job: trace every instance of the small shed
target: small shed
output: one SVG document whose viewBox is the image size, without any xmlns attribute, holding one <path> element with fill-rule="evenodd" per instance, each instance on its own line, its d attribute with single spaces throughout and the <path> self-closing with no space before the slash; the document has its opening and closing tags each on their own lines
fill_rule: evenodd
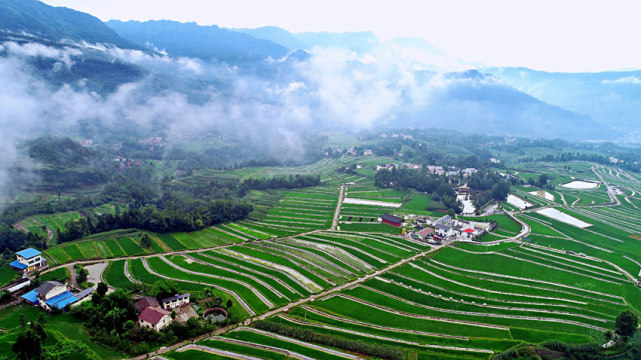
<svg viewBox="0 0 641 360">
<path fill-rule="evenodd" d="M 392 226 L 399 227 L 402 225 L 402 219 L 398 217 L 389 214 L 385 214 L 381 216 L 382 223 L 384 223 Z"/>
</svg>

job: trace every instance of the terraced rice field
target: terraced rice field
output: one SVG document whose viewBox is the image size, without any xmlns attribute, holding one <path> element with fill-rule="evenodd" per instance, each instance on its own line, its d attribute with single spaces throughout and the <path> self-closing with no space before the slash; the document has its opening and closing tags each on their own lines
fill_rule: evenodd
<svg viewBox="0 0 641 360">
<path fill-rule="evenodd" d="M 334 171 L 338 166 L 350 163 L 344 159 L 325 160 L 295 171 L 321 173 L 323 186 L 279 192 L 271 207 L 259 218 L 224 224 L 193 233 L 152 234 L 153 246 L 149 249 L 140 248 L 138 231 L 113 232 L 105 237 L 49 248 L 44 255 L 60 263 L 93 257 L 111 258 L 103 277 L 112 288 L 127 288 L 134 282 L 152 284 L 158 281 L 174 281 L 181 289 L 197 293 L 209 287 L 226 302 L 232 300 L 231 314 L 234 320 L 265 318 L 263 325 L 241 326 L 233 330 L 162 355 L 169 359 L 307 358 L 318 359 L 355 359 L 358 352 L 316 341 L 310 342 L 296 337 L 311 330 L 322 338 L 366 343 L 385 348 L 405 359 L 490 359 L 492 355 L 520 344 L 553 340 L 573 343 L 604 342 L 603 331 L 613 329 L 616 316 L 626 308 L 641 312 L 641 290 L 634 282 L 641 267 L 641 195 L 641 180 L 610 168 L 596 168 L 596 173 L 623 189 L 619 206 L 601 206 L 612 201 L 602 186 L 594 190 L 549 189 L 555 200 L 530 194 L 532 187 L 512 187 L 513 194 L 532 204 L 532 209 L 514 213 L 531 228 L 527 243 L 510 239 L 522 231 L 520 224 L 505 214 L 468 218 L 475 221 L 495 221 L 498 227 L 482 241 L 493 240 L 493 244 L 460 242 L 414 257 L 431 249 L 427 244 L 387 233 L 400 230 L 374 221 L 390 208 L 343 203 L 340 210 L 340 231 L 330 231 L 341 184 L 347 184 L 348 196 L 405 203 L 401 210 L 423 210 L 432 200 L 425 194 L 410 195 L 376 188 L 365 173 L 347 174 Z M 592 225 L 583 229 L 536 212 L 545 207 Z M 559 184 L 571 181 L 569 177 L 558 173 L 553 182 Z M 382 161 L 365 157 L 354 161 Z M 591 171 L 588 165 L 581 163 L 582 171 Z"/>
<path fill-rule="evenodd" d="M 115 287 L 128 287 L 132 280 L 152 284 L 160 279 L 172 279 L 176 281 L 200 286 L 199 290 L 209 287 L 213 287 L 234 299 L 251 315 L 260 314 L 274 308 L 285 306 L 291 302 L 358 278 L 429 248 L 425 245 L 401 238 L 396 238 L 380 235 L 364 235 L 353 233 L 320 232 L 288 238 L 227 246 L 215 250 L 197 251 L 172 255 L 159 255 L 129 261 L 128 275 L 124 268 L 125 260 L 111 261 L 105 276 L 108 283 Z"/>
<path fill-rule="evenodd" d="M 625 309 L 628 293 L 634 287 L 619 270 L 607 264 L 542 248 L 512 244 L 489 246 L 463 244 L 454 248 L 443 248 L 432 257 L 416 260 L 369 280 L 267 320 L 295 327 L 311 329 L 318 333 L 403 348 L 406 355 L 428 358 L 470 358 L 487 359 L 492 353 L 502 351 L 520 343 L 553 340 L 579 343 L 601 338 L 603 331 L 612 328 L 616 314 Z"/>
<path fill-rule="evenodd" d="M 31 232 L 45 236 L 47 236 L 47 229 L 53 232 L 52 244 L 56 242 L 56 234 L 57 230 L 65 231 L 64 225 L 66 222 L 80 218 L 80 214 L 75 211 L 71 212 L 59 213 L 52 214 L 38 215 L 27 218 L 18 223 Z"/>
</svg>

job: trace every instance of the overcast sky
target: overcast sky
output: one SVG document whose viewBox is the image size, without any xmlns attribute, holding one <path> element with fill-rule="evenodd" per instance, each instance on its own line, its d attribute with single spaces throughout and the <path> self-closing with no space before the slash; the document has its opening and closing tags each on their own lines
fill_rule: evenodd
<svg viewBox="0 0 641 360">
<path fill-rule="evenodd" d="M 202 25 L 215 24 L 224 27 L 256 27 L 270 25 L 281 27 L 292 32 L 315 31 L 328 31 L 335 32 L 371 30 L 382 39 L 399 36 L 421 37 L 452 56 L 467 62 L 480 63 L 490 66 L 523 66 L 541 70 L 570 72 L 633 69 L 641 69 L 641 48 L 638 44 L 641 31 L 641 1 L 545 0 L 522 1 L 518 0 L 424 0 L 326 0 L 320 1 L 298 0 L 185 0 L 175 1 L 148 0 L 43 0 L 50 5 L 65 6 L 94 15 L 105 21 L 111 19 L 132 20 L 166 19 L 182 21 L 194 21 Z"/>
</svg>

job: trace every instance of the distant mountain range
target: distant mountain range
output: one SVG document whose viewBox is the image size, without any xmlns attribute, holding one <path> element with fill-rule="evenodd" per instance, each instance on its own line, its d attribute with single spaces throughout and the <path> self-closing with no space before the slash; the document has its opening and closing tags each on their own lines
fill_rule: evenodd
<svg viewBox="0 0 641 360">
<path fill-rule="evenodd" d="M 36 0 L 0 0 L 0 29 L 22 35 L 32 35 L 39 38 L 57 42 L 65 40 L 74 42 L 107 43 L 123 48 L 134 49 L 143 48 L 121 37 L 117 33 L 94 16 L 63 7 L 53 7 Z"/>
<path fill-rule="evenodd" d="M 169 90 L 187 94 L 190 100 L 204 101 L 211 97 L 211 93 L 229 88 L 237 76 L 249 74 L 264 84 L 262 88 L 286 89 L 296 83 L 300 98 L 311 110 L 328 108 L 321 97 L 333 88 L 324 88 L 310 79 L 322 78 L 324 74 L 311 74 L 304 71 L 325 71 L 321 69 L 310 70 L 306 64 L 317 48 L 343 48 L 360 55 L 367 54 L 382 43 L 370 32 L 346 33 L 292 33 L 277 27 L 265 27 L 254 29 L 230 29 L 164 20 L 143 22 L 114 20 L 104 23 L 91 15 L 64 8 L 52 7 L 35 0 L 0 0 L 0 42 L 37 43 L 56 48 L 76 48 L 66 67 L 54 66 L 57 60 L 34 54 L 28 61 L 41 78 L 58 87 L 68 83 L 77 88 L 85 87 L 104 95 L 114 92 L 121 84 L 148 79 L 150 90 L 158 93 Z M 471 132 L 538 137 L 580 139 L 610 139 L 615 137 L 610 128 L 622 131 L 640 128 L 637 115 L 641 109 L 641 72 L 582 74 L 545 73 L 522 68 L 494 68 L 464 72 L 441 72 L 413 70 L 414 85 L 399 84 L 397 79 L 375 71 L 375 65 L 361 64 L 357 58 L 342 65 L 339 82 L 335 86 L 350 86 L 343 83 L 359 72 L 372 77 L 371 81 L 384 84 L 398 95 L 400 103 L 392 107 L 393 114 L 386 114 L 373 123 L 378 126 L 412 126 L 450 128 Z M 408 46 L 433 55 L 442 55 L 441 51 L 420 39 L 405 38 L 394 40 L 394 46 Z M 177 71 L 156 60 L 164 56 L 168 59 L 185 59 L 180 63 L 196 72 Z M 353 106 L 366 107 L 385 99 L 354 99 Z M 267 104 L 281 101 L 273 90 L 264 94 Z M 250 89 L 241 97 L 254 98 L 262 96 Z M 0 48 L 0 56 L 9 56 L 9 50 Z M 231 70 L 211 70 L 226 64 Z M 416 96 L 430 100 L 423 103 L 416 101 Z M 130 56 L 125 51 L 137 51 L 140 55 Z M 89 46 L 85 44 L 99 44 L 105 48 Z"/>
<path fill-rule="evenodd" d="M 249 35 L 221 28 L 217 26 L 200 26 L 195 23 L 182 23 L 168 20 L 142 22 L 134 21 L 120 22 L 122 21 L 113 20 L 106 23 L 121 36 L 135 43 L 143 45 L 151 49 L 156 49 L 164 51 L 173 56 L 194 57 L 209 61 L 213 60 L 233 63 L 251 61 L 261 61 L 268 58 L 279 59 L 286 55 L 289 51 L 286 47 L 268 40 L 259 39 Z"/>
<path fill-rule="evenodd" d="M 483 70 L 496 76 L 508 85 L 546 102 L 590 117 L 600 124 L 620 131 L 639 130 L 641 123 L 639 115 L 641 114 L 641 71 L 626 71 L 587 73 L 562 73 L 538 71 L 525 68 L 490 68 Z"/>
</svg>

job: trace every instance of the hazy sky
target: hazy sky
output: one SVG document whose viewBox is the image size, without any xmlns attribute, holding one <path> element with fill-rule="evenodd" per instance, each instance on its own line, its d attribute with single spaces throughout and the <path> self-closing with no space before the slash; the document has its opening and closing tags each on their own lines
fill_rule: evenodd
<svg viewBox="0 0 641 360">
<path fill-rule="evenodd" d="M 641 68 L 641 48 L 637 37 L 641 34 L 641 1 L 545 0 L 522 1 L 518 0 L 445 0 L 440 1 L 402 0 L 327 0 L 319 1 L 297 0 L 187 0 L 173 1 L 151 0 L 43 0 L 48 4 L 67 7 L 90 13 L 102 19 L 136 20 L 167 19 L 182 21 L 194 21 L 202 25 L 215 24 L 224 27 L 256 27 L 268 25 L 278 26 L 293 32 L 312 31 L 326 31 L 337 32 L 371 30 L 382 39 L 398 36 L 411 36 L 420 37 L 442 49 L 449 55 L 466 61 L 493 66 L 522 66 L 551 71 L 596 71 Z"/>
</svg>

